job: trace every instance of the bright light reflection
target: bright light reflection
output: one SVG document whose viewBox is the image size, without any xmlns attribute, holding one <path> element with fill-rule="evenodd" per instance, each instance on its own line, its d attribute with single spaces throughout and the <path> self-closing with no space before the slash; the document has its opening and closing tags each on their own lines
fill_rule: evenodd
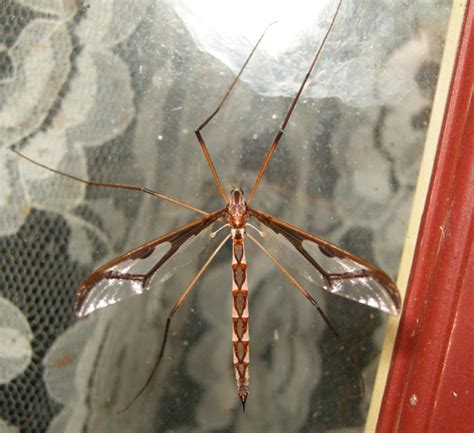
<svg viewBox="0 0 474 433">
<path fill-rule="evenodd" d="M 334 14 L 337 4 L 333 1 L 310 2 L 306 0 L 286 1 L 251 1 L 246 0 L 231 4 L 221 1 L 203 0 L 198 2 L 184 1 L 174 1 L 170 3 L 182 20 L 199 48 L 217 58 L 236 73 L 266 27 L 276 21 L 266 34 L 253 59 L 242 78 L 261 94 L 272 95 L 292 95 L 300 82 L 314 52 Z"/>
<path fill-rule="evenodd" d="M 196 38 L 204 37 L 204 33 L 212 34 L 214 38 L 223 38 L 228 41 L 233 40 L 241 42 L 246 41 L 251 44 L 255 43 L 265 27 L 274 21 L 278 22 L 268 33 L 262 46 L 270 55 L 275 56 L 291 47 L 295 39 L 303 32 L 314 29 L 319 17 L 330 1 L 307 2 L 307 0 L 285 1 L 241 1 L 234 3 L 212 0 L 202 0 L 198 2 L 180 1 L 174 2 L 176 11 L 183 17 Z"/>
</svg>

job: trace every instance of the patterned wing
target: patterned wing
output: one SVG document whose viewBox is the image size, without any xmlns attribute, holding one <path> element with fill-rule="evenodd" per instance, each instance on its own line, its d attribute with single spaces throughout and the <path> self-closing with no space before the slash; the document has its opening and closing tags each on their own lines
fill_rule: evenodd
<svg viewBox="0 0 474 433">
<path fill-rule="evenodd" d="M 303 231 L 291 225 L 260 211 L 249 210 L 257 226 L 263 233 L 262 242 L 269 252 L 290 268 L 315 285 L 333 293 L 394 315 L 399 313 L 401 304 L 400 295 L 395 283 L 384 272 L 360 258 L 349 253 L 325 240 Z"/>
<path fill-rule="evenodd" d="M 99 268 L 85 279 L 81 284 L 76 294 L 75 305 L 75 312 L 78 317 L 83 317 L 99 309 L 118 302 L 135 295 L 141 294 L 149 289 L 152 280 L 158 280 L 161 284 L 174 274 L 177 268 L 187 263 L 209 244 L 211 239 L 210 235 L 213 223 L 222 216 L 224 211 L 217 211 L 191 223 L 181 227 L 157 239 L 151 241 L 130 251 Z M 213 240 L 219 240 L 216 236 Z"/>
</svg>

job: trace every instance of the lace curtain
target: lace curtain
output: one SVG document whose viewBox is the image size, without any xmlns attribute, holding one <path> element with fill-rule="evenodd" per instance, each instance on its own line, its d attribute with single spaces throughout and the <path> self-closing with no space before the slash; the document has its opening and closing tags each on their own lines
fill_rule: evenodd
<svg viewBox="0 0 474 433">
<path fill-rule="evenodd" d="M 226 189 L 240 185 L 248 192 L 271 142 L 332 16 L 335 4 L 329 1 L 321 10 L 312 10 L 306 2 L 267 6 L 268 13 L 255 18 L 254 3 L 238 2 L 229 11 L 208 2 L 94 1 L 87 3 L 21 0 L 4 0 L 0 8 L 0 255 L 0 432 L 177 432 L 246 431 L 265 432 L 360 431 L 364 423 L 385 322 L 379 312 L 311 288 L 362 367 L 369 392 L 360 397 L 356 372 L 315 310 L 253 246 L 248 244 L 251 346 L 251 391 L 244 416 L 236 393 L 231 361 L 230 249 L 224 249 L 174 318 L 164 362 L 145 394 L 125 414 L 115 414 L 143 384 L 159 350 L 166 315 L 200 265 L 201 256 L 159 288 L 77 321 L 73 313 L 74 292 L 86 274 L 114 257 L 197 217 L 188 211 L 137 192 L 86 187 L 18 159 L 10 150 L 14 147 L 42 163 L 83 178 L 144 185 L 208 211 L 223 206 L 193 132 L 195 127 L 215 108 L 266 24 L 278 18 L 226 106 L 203 133 Z M 304 93 L 254 201 L 254 206 L 328 239 L 373 262 L 396 278 L 433 96 L 451 2 L 359 2 L 343 1 L 341 12 L 312 79 Z"/>
</svg>

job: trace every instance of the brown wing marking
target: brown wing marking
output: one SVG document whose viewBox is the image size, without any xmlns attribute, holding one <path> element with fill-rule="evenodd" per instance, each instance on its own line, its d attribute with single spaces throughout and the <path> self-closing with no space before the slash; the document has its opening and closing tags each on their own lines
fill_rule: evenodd
<svg viewBox="0 0 474 433">
<path fill-rule="evenodd" d="M 376 308 L 391 314 L 399 314 L 401 303 L 400 294 L 395 284 L 390 277 L 377 267 L 321 238 L 313 235 L 265 213 L 249 208 L 250 215 L 256 218 L 267 230 L 269 237 L 274 237 L 276 242 L 286 250 L 279 254 L 273 250 L 274 254 L 298 271 L 294 253 L 298 252 L 306 261 L 299 261 L 304 271 L 298 272 L 308 280 L 328 291 Z M 267 248 L 272 250 L 271 245 L 266 244 Z"/>
<path fill-rule="evenodd" d="M 82 282 L 76 293 L 75 304 L 75 311 L 77 316 L 82 317 L 98 309 L 117 302 L 129 296 L 142 293 L 147 290 L 150 282 L 158 270 L 162 270 L 164 265 L 173 263 L 170 259 L 188 243 L 194 241 L 203 230 L 210 226 L 224 214 L 225 210 L 219 210 L 192 222 L 132 250 L 104 265 L 95 271 Z M 163 280 L 172 274 L 174 269 L 170 267 L 167 274 L 163 275 Z"/>
</svg>

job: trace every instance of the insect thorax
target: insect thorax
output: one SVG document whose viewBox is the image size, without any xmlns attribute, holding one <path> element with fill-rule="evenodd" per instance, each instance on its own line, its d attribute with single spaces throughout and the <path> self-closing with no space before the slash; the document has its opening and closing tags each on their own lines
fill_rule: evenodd
<svg viewBox="0 0 474 433">
<path fill-rule="evenodd" d="M 247 204 L 244 198 L 243 191 L 239 188 L 231 190 L 229 202 L 227 208 L 227 216 L 230 226 L 234 229 L 243 229 L 247 223 L 248 215 L 248 209 Z"/>
</svg>

